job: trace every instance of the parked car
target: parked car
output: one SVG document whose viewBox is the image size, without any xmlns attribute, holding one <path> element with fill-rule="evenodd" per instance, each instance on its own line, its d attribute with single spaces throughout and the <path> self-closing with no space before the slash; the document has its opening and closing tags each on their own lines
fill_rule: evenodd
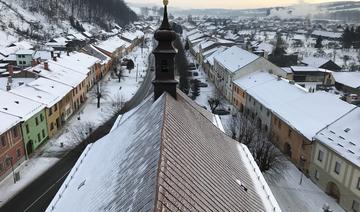
<svg viewBox="0 0 360 212">
<path fill-rule="evenodd" d="M 216 109 L 213 113 L 217 115 L 229 115 L 230 113 L 230 112 L 224 109 Z"/>
<path fill-rule="evenodd" d="M 206 83 L 200 82 L 199 85 L 199 87 L 208 87 L 208 84 Z"/>
</svg>

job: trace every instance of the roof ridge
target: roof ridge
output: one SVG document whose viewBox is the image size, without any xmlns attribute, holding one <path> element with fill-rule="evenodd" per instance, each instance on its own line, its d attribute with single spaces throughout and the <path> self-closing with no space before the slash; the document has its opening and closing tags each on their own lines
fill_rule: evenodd
<svg viewBox="0 0 360 212">
<path fill-rule="evenodd" d="M 158 200 L 160 189 L 160 185 L 159 180 L 160 178 L 161 166 L 163 155 L 163 145 L 162 145 L 164 138 L 163 140 L 164 134 L 165 134 L 164 129 L 166 118 L 167 110 L 168 112 L 167 104 L 169 96 L 166 92 L 162 95 L 164 99 L 164 104 L 163 117 L 161 130 L 160 135 L 160 143 L 159 154 L 159 158 L 157 168 L 156 181 L 155 179 L 156 184 L 155 187 L 156 189 L 154 201 L 154 212 L 158 210 L 156 210 L 158 204 Z"/>
</svg>

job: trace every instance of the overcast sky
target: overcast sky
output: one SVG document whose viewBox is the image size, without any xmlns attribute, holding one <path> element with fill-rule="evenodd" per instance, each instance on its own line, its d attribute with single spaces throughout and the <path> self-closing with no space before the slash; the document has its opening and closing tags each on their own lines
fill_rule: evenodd
<svg viewBox="0 0 360 212">
<path fill-rule="evenodd" d="M 188 8 L 221 8 L 236 9 L 255 8 L 268 7 L 281 6 L 285 6 L 295 4 L 300 2 L 303 0 L 170 0 L 170 6 Z M 161 4 L 163 0 L 125 0 L 126 2 L 135 3 L 142 3 L 149 4 L 153 3 L 157 4 Z M 332 1 L 330 0 L 305 0 L 306 3 L 319 3 Z M 341 0 L 332 0 L 334 1 L 343 1 Z"/>
</svg>

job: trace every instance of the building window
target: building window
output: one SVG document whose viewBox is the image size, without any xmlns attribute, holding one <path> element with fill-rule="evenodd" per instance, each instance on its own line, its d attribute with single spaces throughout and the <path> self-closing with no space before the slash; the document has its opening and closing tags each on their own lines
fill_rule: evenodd
<svg viewBox="0 0 360 212">
<path fill-rule="evenodd" d="M 18 159 L 21 155 L 21 150 L 19 149 L 18 148 L 16 152 L 17 154 Z"/>
<path fill-rule="evenodd" d="M 4 146 L 5 148 L 6 144 L 5 136 L 2 136 L 1 139 L 1 144 L 3 148 Z"/>
<path fill-rule="evenodd" d="M 281 124 L 280 119 L 278 123 L 278 128 L 281 129 Z"/>
<path fill-rule="evenodd" d="M 40 114 L 40 120 L 42 123 L 44 119 L 43 114 Z"/>
<path fill-rule="evenodd" d="M 39 143 L 41 141 L 41 137 L 40 133 L 37 134 L 38 140 Z"/>
<path fill-rule="evenodd" d="M 359 210 L 359 206 L 360 208 L 359 204 L 360 203 L 355 200 L 353 200 L 352 207 L 353 211 L 358 212 Z"/>
<path fill-rule="evenodd" d="M 14 138 L 17 138 L 19 136 L 17 127 L 14 127 L 12 130 Z"/>
<path fill-rule="evenodd" d="M 270 114 L 270 110 L 268 108 L 267 110 L 267 116 L 271 115 Z"/>
<path fill-rule="evenodd" d="M 358 179 L 357 185 L 357 189 L 360 190 L 360 176 Z"/>
<path fill-rule="evenodd" d="M 341 166 L 342 165 L 338 162 L 336 162 L 335 165 L 334 171 L 336 174 L 340 174 Z"/>
<path fill-rule="evenodd" d="M 316 180 L 319 180 L 319 174 L 318 170 L 315 170 L 315 175 L 314 175 Z"/>
<path fill-rule="evenodd" d="M 38 117 L 36 117 L 35 120 L 36 126 L 39 124 Z"/>
<path fill-rule="evenodd" d="M 54 128 L 54 126 L 53 121 L 50 125 L 50 130 L 53 130 Z"/>
<path fill-rule="evenodd" d="M 26 130 L 27 135 L 30 131 L 29 132 L 29 127 L 27 123 L 25 127 L 26 129 Z"/>
<path fill-rule="evenodd" d="M 168 72 L 169 70 L 168 64 L 167 60 L 162 60 L 161 63 L 161 71 L 164 72 Z"/>
<path fill-rule="evenodd" d="M 56 113 L 57 109 L 57 104 L 55 104 L 54 106 L 54 110 Z"/>
<path fill-rule="evenodd" d="M 42 137 L 45 138 L 45 130 L 43 128 L 42 133 Z"/>
<path fill-rule="evenodd" d="M 319 150 L 318 153 L 318 161 L 322 162 L 323 161 L 324 153 L 323 151 Z"/>
<path fill-rule="evenodd" d="M 288 137 L 291 138 L 292 132 L 292 130 L 290 128 L 288 131 Z"/>
<path fill-rule="evenodd" d="M 49 116 L 53 115 L 52 114 L 52 108 L 49 108 Z"/>
</svg>

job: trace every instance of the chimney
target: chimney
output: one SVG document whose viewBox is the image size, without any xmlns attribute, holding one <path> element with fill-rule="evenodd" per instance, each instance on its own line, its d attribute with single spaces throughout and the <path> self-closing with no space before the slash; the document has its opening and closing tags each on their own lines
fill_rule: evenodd
<svg viewBox="0 0 360 212">
<path fill-rule="evenodd" d="M 44 68 L 45 70 L 49 70 L 49 66 L 48 62 L 44 62 Z"/>
<path fill-rule="evenodd" d="M 54 51 L 51 51 L 50 54 L 51 54 L 51 58 L 55 57 L 54 56 Z"/>
<path fill-rule="evenodd" d="M 58 56 L 60 59 L 61 53 L 59 51 L 57 54 L 57 58 Z"/>
<path fill-rule="evenodd" d="M 168 0 L 164 0 L 164 15 L 162 23 L 159 29 L 155 32 L 154 37 L 158 42 L 158 46 L 154 49 L 153 53 L 155 57 L 155 79 L 153 80 L 154 90 L 154 97 L 156 101 L 164 92 L 169 93 L 172 97 L 176 99 L 177 95 L 176 88 L 178 83 L 175 79 L 174 70 L 175 70 L 174 63 L 174 58 L 177 53 L 177 49 L 173 45 L 173 43 L 176 39 L 176 33 L 172 30 L 168 20 L 168 16 L 167 11 Z"/>
<path fill-rule="evenodd" d="M 31 66 L 34 67 L 37 65 L 37 62 L 34 58 L 31 63 Z"/>
<path fill-rule="evenodd" d="M 14 72 L 13 65 L 9 64 L 7 68 L 8 70 L 9 76 L 12 77 L 13 77 Z"/>
</svg>

